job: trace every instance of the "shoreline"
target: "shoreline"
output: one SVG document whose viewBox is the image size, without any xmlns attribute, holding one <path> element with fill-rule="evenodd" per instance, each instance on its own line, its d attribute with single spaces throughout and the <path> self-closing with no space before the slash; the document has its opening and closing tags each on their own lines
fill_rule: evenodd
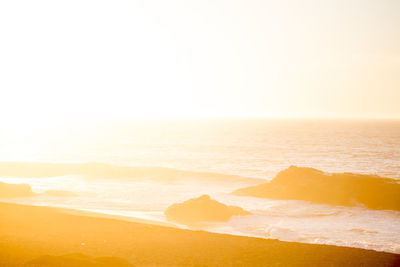
<svg viewBox="0 0 400 267">
<path fill-rule="evenodd" d="M 267 239 L 240 236 L 174 228 L 169 226 L 149 224 L 142 221 L 127 221 L 119 216 L 98 214 L 93 212 L 77 211 L 69 209 L 40 206 L 33 206 L 0 202 L 0 253 L 0 262 L 2 266 L 17 266 L 44 255 L 60 255 L 74 253 L 82 253 L 92 257 L 111 256 L 124 259 L 137 266 L 250 266 L 281 265 L 319 266 L 328 262 L 334 266 L 395 266 L 400 263 L 400 254 L 396 254 L 356 248 L 289 242 Z"/>
<path fill-rule="evenodd" d="M 397 249 L 368 246 L 369 245 L 362 246 L 358 244 L 352 244 L 341 242 L 315 242 L 311 240 L 307 240 L 297 238 L 291 239 L 280 238 L 279 236 L 268 236 L 257 233 L 251 233 L 239 231 L 219 229 L 213 222 L 206 223 L 199 225 L 189 227 L 185 225 L 168 221 L 167 219 L 164 220 L 160 218 L 153 218 L 150 216 L 140 216 L 140 212 L 138 212 L 138 216 L 131 214 L 127 214 L 123 212 L 112 212 L 114 210 L 90 209 L 75 207 L 69 207 L 67 206 L 48 203 L 42 203 L 38 204 L 36 203 L 13 201 L 10 199 L 0 199 L 0 203 L 7 203 L 26 206 L 50 208 L 55 209 L 67 214 L 81 216 L 86 216 L 98 218 L 115 219 L 115 220 L 146 224 L 150 225 L 163 226 L 186 230 L 199 231 L 203 231 L 208 233 L 223 234 L 234 236 L 254 238 L 269 240 L 278 240 L 284 242 L 289 242 L 316 245 L 323 245 L 370 250 L 378 252 L 392 253 L 400 255 L 400 251 Z M 390 212 L 396 212 L 394 211 L 387 210 Z M 342 207 L 346 208 L 348 207 L 344 206 Z"/>
</svg>

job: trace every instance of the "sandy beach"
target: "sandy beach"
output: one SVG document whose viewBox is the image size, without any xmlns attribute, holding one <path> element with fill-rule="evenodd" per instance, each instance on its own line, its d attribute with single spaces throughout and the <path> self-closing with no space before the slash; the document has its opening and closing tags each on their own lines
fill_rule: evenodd
<svg viewBox="0 0 400 267">
<path fill-rule="evenodd" d="M 323 245 L 304 244 L 209 233 L 201 231 L 183 230 L 170 227 L 135 222 L 114 218 L 103 218 L 92 213 L 81 213 L 71 214 L 70 210 L 56 208 L 0 203 L 0 266 L 20 266 L 40 260 L 45 255 L 57 256 L 75 253 L 80 253 L 92 257 L 114 257 L 115 262 L 120 259 L 135 266 L 323 266 L 327 264 L 331 266 L 398 266 L 400 262 L 400 255 L 360 249 Z M 31 266 L 71 266 L 65 262 L 63 257 L 54 257 L 52 263 L 45 263 Z M 112 263 L 104 266 L 118 266 Z"/>
</svg>

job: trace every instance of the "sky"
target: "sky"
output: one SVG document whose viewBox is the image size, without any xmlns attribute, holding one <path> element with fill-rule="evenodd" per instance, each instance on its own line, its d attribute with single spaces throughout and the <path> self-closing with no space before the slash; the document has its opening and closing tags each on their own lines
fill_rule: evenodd
<svg viewBox="0 0 400 267">
<path fill-rule="evenodd" d="M 241 117 L 348 118 L 400 118 L 400 1 L 392 0 L 279 1 L 233 0 L 205 0 L 201 1 L 159 0 L 138 1 L 104 0 L 35 1 L 5 0 L 0 2 L 0 118 L 2 124 L 33 125 L 86 120 L 126 120 L 163 118 Z"/>
</svg>

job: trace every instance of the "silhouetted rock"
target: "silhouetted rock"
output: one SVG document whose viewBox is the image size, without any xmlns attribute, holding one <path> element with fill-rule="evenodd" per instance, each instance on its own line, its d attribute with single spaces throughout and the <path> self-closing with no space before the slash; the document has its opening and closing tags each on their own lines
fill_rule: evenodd
<svg viewBox="0 0 400 267">
<path fill-rule="evenodd" d="M 283 199 L 303 200 L 320 203 L 335 205 L 356 206 L 360 204 L 372 209 L 377 209 L 400 210 L 400 184 L 396 180 L 388 178 L 383 178 L 378 176 L 347 173 L 338 173 L 330 174 L 311 168 L 291 166 L 287 169 L 282 171 L 270 182 L 263 184 L 240 189 L 233 192 L 234 195 L 260 197 L 260 198 Z"/>
<path fill-rule="evenodd" d="M 93 258 L 84 254 L 74 253 L 75 254 L 61 255 L 62 256 L 46 255 L 42 256 L 30 261 L 25 264 L 27 266 L 43 266 L 66 267 L 93 267 L 97 266 L 102 267 L 134 267 L 129 262 L 123 259 L 115 257 L 103 257 Z"/>
<path fill-rule="evenodd" d="M 32 196 L 37 195 L 31 191 L 31 187 L 27 184 L 9 184 L 1 182 L 0 183 L 0 198 L 24 197 Z"/>
<path fill-rule="evenodd" d="M 61 190 L 48 190 L 41 194 L 36 193 L 32 192 L 30 185 L 26 184 L 10 184 L 2 182 L 0 182 L 0 198 L 6 198 L 25 197 L 38 196 L 42 195 L 55 196 L 69 197 L 76 196 L 78 195 L 72 192 Z"/>
<path fill-rule="evenodd" d="M 248 215 L 252 214 L 250 212 L 246 211 L 239 207 L 233 206 L 228 206 L 215 200 L 212 200 L 207 194 L 195 199 L 190 199 L 184 202 L 171 205 L 165 212 L 168 220 L 177 222 L 188 225 L 195 224 L 200 222 L 211 221 L 227 221 L 233 216 Z"/>
</svg>

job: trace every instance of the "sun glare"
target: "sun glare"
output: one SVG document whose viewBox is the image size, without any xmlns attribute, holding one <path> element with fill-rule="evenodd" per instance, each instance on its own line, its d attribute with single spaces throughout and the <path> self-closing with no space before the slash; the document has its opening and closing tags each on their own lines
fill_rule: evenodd
<svg viewBox="0 0 400 267">
<path fill-rule="evenodd" d="M 64 0 L 0 0 L 0 266 L 92 267 L 206 266 L 252 267 L 256 266 L 311 267 L 400 266 L 400 0 Z"/>
</svg>

